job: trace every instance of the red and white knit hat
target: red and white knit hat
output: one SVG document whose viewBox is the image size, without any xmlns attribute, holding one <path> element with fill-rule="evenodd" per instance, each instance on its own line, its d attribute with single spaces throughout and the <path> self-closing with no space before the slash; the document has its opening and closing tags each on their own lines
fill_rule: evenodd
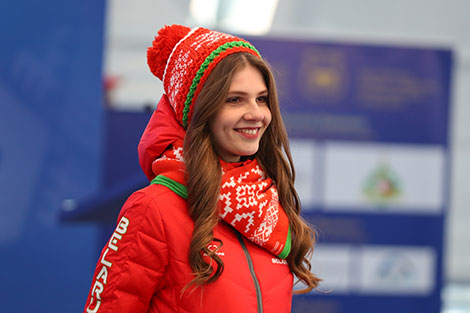
<svg viewBox="0 0 470 313">
<path fill-rule="evenodd" d="M 191 29 L 180 25 L 171 25 L 160 29 L 147 53 L 147 59 L 151 72 L 163 82 L 164 90 L 176 114 L 177 119 L 186 130 L 193 112 L 194 103 L 210 73 L 222 58 L 234 53 L 247 52 L 261 58 L 259 52 L 247 41 L 237 37 L 199 27 Z"/>
</svg>

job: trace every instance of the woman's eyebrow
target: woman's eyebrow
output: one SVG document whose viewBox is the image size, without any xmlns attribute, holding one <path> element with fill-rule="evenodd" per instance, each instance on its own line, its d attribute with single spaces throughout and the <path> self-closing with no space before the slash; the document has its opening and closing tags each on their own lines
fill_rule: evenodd
<svg viewBox="0 0 470 313">
<path fill-rule="evenodd" d="M 243 91 L 242 91 L 232 90 L 234 91 L 229 91 L 228 94 L 233 94 L 246 95 L 250 93 Z M 266 94 L 268 93 L 268 90 L 266 89 L 264 90 L 263 90 L 257 93 L 257 95 Z"/>
</svg>

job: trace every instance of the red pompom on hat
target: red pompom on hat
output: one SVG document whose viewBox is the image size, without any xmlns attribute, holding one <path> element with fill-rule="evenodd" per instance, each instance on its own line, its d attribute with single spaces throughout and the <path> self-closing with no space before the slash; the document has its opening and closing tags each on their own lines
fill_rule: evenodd
<svg viewBox="0 0 470 313">
<path fill-rule="evenodd" d="M 151 46 L 147 51 L 147 62 L 152 73 L 163 82 L 164 90 L 180 124 L 186 129 L 189 124 L 192 115 L 194 103 L 210 73 L 217 63 L 225 57 L 233 53 L 246 52 L 261 58 L 259 52 L 248 42 L 235 36 L 206 29 L 200 27 L 191 29 L 180 25 L 171 25 L 160 29 Z"/>
<path fill-rule="evenodd" d="M 152 73 L 158 78 L 162 80 L 166 64 L 169 57 L 172 51 L 175 46 L 190 30 L 190 28 L 184 26 L 178 25 L 172 25 L 170 26 L 166 26 L 159 30 L 157 35 L 154 40 L 152 47 L 149 47 L 147 51 L 147 56 L 148 64 Z"/>
</svg>

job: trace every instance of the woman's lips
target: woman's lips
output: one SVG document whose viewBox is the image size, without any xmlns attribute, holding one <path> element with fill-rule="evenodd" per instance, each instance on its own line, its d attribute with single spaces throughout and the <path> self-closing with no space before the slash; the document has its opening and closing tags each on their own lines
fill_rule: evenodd
<svg viewBox="0 0 470 313">
<path fill-rule="evenodd" d="M 238 129 L 234 129 L 243 136 L 249 139 L 254 139 L 258 137 L 259 131 L 260 128 L 236 128 Z"/>
</svg>

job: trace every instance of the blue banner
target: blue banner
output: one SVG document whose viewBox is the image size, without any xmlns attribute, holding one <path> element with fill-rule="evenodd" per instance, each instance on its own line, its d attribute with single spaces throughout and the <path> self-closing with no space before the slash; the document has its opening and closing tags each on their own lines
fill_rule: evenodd
<svg viewBox="0 0 470 313">
<path fill-rule="evenodd" d="M 285 110 L 291 136 L 321 139 L 338 139 L 392 142 L 402 142 L 434 144 L 447 144 L 449 87 L 450 83 L 451 51 L 443 49 L 433 49 L 329 43 L 257 39 L 252 40 L 275 69 L 280 90 L 281 102 Z"/>
<path fill-rule="evenodd" d="M 325 291 L 294 297 L 293 312 L 352 313 L 360 312 L 409 313 L 421 312 L 440 313 L 442 278 L 443 241 L 445 213 L 448 207 L 449 166 L 449 101 L 452 55 L 451 50 L 398 46 L 354 44 L 251 38 L 254 44 L 273 67 L 280 92 L 280 101 L 291 141 L 291 147 L 297 171 L 296 185 L 302 201 L 304 217 L 318 230 L 318 244 L 312 257 L 313 271 L 324 280 L 318 289 Z"/>
</svg>

